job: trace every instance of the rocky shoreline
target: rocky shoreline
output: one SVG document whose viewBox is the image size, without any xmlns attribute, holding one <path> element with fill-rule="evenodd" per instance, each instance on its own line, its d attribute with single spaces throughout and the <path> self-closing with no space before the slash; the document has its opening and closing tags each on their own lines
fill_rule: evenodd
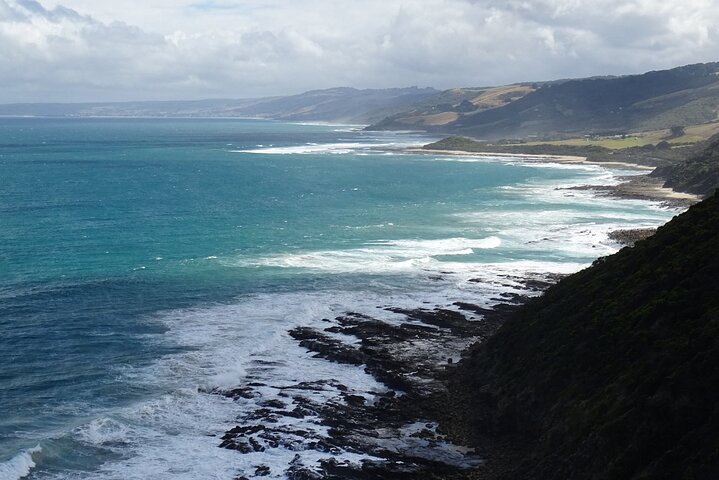
<svg viewBox="0 0 719 480">
<path fill-rule="evenodd" d="M 626 229 L 613 231 L 608 233 L 609 238 L 625 246 L 632 246 L 639 241 L 648 238 L 656 232 L 656 228 L 644 228 L 642 229 Z"/>
<path fill-rule="evenodd" d="M 242 405 L 235 427 L 228 430 L 218 441 L 219 447 L 258 459 L 250 471 L 238 472 L 235 480 L 269 477 L 294 480 L 445 479 L 477 479 L 492 480 L 513 469 L 521 459 L 523 439 L 508 435 L 496 415 L 496 405 L 477 403 L 477 399 L 468 397 L 456 368 L 470 347 L 492 336 L 512 313 L 529 298 L 538 294 L 560 279 L 559 275 L 548 275 L 532 278 L 507 277 L 507 283 L 521 284 L 520 293 L 502 293 L 491 308 L 460 302 L 451 305 L 411 308 L 377 306 L 402 318 L 398 321 L 390 322 L 361 313 L 349 312 L 332 319 L 323 319 L 324 328 L 298 326 L 287 333 L 314 357 L 325 361 L 361 369 L 384 387 L 371 391 L 356 391 L 343 382 L 341 376 L 286 385 L 274 385 L 252 381 L 229 390 L 210 392 L 230 398 Z M 699 199 L 695 196 L 676 193 L 662 187 L 660 180 L 644 175 L 627 177 L 619 185 L 570 187 L 618 197 L 661 201 L 671 207 L 686 207 Z M 629 246 L 653 234 L 655 229 L 631 229 L 610 232 L 610 240 Z M 275 449 L 294 452 L 290 462 L 269 464 L 262 459 L 266 455 L 272 456 Z"/>
<path fill-rule="evenodd" d="M 635 175 L 637 176 L 621 177 L 622 182 L 616 185 L 586 185 L 573 187 L 569 187 L 570 190 L 590 190 L 604 195 L 627 199 L 659 201 L 667 207 L 686 208 L 701 200 L 700 196 L 692 194 L 677 192 L 671 189 L 663 186 L 664 181 L 658 178 L 647 175 Z"/>
<path fill-rule="evenodd" d="M 462 401 L 451 387 L 453 371 L 466 348 L 494 334 L 508 315 L 528 298 L 536 295 L 558 280 L 558 275 L 524 280 L 520 293 L 503 293 L 491 309 L 458 301 L 449 308 L 400 309 L 388 306 L 382 308 L 403 317 L 403 321 L 391 323 L 358 313 L 348 312 L 334 319 L 325 319 L 326 328 L 296 327 L 288 333 L 314 356 L 330 362 L 360 367 L 387 388 L 380 392 L 356 392 L 334 378 L 291 385 L 272 385 L 249 383 L 230 390 L 213 392 L 233 399 L 239 403 L 261 399 L 268 388 L 278 392 L 274 399 L 254 404 L 255 408 L 238 418 L 237 426 L 227 431 L 218 442 L 218 446 L 247 455 L 258 453 L 269 454 L 279 448 L 298 452 L 281 473 L 260 462 L 250 471 L 238 473 L 236 480 L 244 480 L 268 476 L 300 480 L 439 478 L 446 479 L 491 478 L 513 455 L 511 447 L 493 442 L 483 443 L 467 436 L 462 421 Z M 292 426 L 296 418 L 317 426 L 309 429 Z M 351 454 L 356 460 L 337 460 Z M 326 400 L 327 392 L 332 392 L 331 400 Z"/>
</svg>

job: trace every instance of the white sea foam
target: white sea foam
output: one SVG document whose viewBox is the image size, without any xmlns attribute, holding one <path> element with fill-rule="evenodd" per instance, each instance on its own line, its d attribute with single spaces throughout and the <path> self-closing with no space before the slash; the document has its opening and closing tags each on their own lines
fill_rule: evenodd
<svg viewBox="0 0 719 480">
<path fill-rule="evenodd" d="M 42 449 L 39 445 L 21 452 L 9 460 L 0 464 L 0 479 L 5 480 L 17 480 L 25 477 L 29 475 L 31 471 L 36 465 L 33 456 L 41 453 Z"/>
<path fill-rule="evenodd" d="M 234 303 L 170 311 L 147 319 L 151 322 L 159 322 L 169 330 L 156 341 L 182 346 L 189 350 L 164 357 L 149 367 L 121 370 L 122 376 L 136 384 L 151 386 L 167 393 L 159 397 L 98 418 L 74 431 L 76 441 L 124 454 L 123 460 L 106 462 L 92 477 L 101 480 L 134 480 L 147 479 L 188 480 L 197 478 L 224 479 L 251 474 L 259 464 L 271 467 L 269 478 L 282 479 L 288 466 L 298 454 L 303 464 L 312 466 L 328 455 L 303 446 L 308 442 L 326 437 L 329 431 L 313 415 L 303 418 L 279 417 L 276 425 L 307 433 L 296 438 L 288 434 L 295 446 L 247 454 L 219 448 L 220 437 L 228 430 L 244 421 L 241 417 L 259 408 L 268 400 L 287 402 L 286 392 L 320 404 L 342 401 L 341 391 L 331 386 L 315 391 L 291 390 L 296 383 L 335 380 L 370 402 L 387 389 L 359 367 L 332 363 L 315 358 L 288 335 L 288 330 L 299 325 L 325 328 L 325 321 L 351 310 L 393 323 L 406 322 L 406 317 L 387 311 L 383 307 L 415 308 L 420 305 L 456 309 L 453 302 L 464 301 L 487 307 L 500 302 L 502 293 L 526 293 L 520 279 L 549 272 L 570 273 L 582 268 L 582 264 L 563 262 L 510 261 L 502 263 L 478 263 L 436 262 L 432 275 L 428 275 L 423 256 L 460 254 L 469 249 L 494 249 L 503 245 L 499 237 L 473 238 L 456 237 L 437 240 L 417 240 L 411 239 L 373 242 L 366 251 L 352 252 L 338 268 L 345 269 L 351 264 L 376 263 L 371 268 L 380 269 L 382 260 L 367 261 L 367 253 L 377 249 L 385 255 L 414 255 L 419 262 L 406 268 L 416 276 L 412 289 L 389 284 L 367 285 L 361 289 L 259 294 L 238 297 Z M 450 445 L 440 445 L 436 451 L 427 450 L 419 439 L 410 437 L 405 447 L 429 456 L 439 453 L 445 458 L 463 461 L 460 449 Z M 256 383 L 255 397 L 234 400 L 201 392 L 217 388 L 230 388 L 249 383 Z M 347 452 L 332 454 L 340 461 L 358 462 L 369 457 Z"/>
<path fill-rule="evenodd" d="M 302 122 L 287 122 L 295 125 L 308 126 L 312 126 L 335 127 L 344 127 L 347 129 L 351 129 L 350 131 L 360 130 L 368 125 L 362 124 L 349 124 L 332 122 L 312 121 L 304 121 Z"/>
<path fill-rule="evenodd" d="M 225 265 L 232 266 L 252 267 L 256 266 L 304 269 L 340 273 L 374 273 L 426 271 L 439 269 L 445 263 L 434 258 L 440 256 L 463 256 L 475 254 L 475 250 L 494 249 L 501 245 L 501 238 L 493 237 L 474 239 L 466 238 L 454 238 L 431 240 L 382 240 L 368 243 L 362 248 L 281 254 L 262 257 L 250 257 L 230 258 L 221 260 Z"/>
<path fill-rule="evenodd" d="M 213 479 L 234 478 L 242 470 L 236 461 L 240 457 L 236 452 L 218 448 L 217 438 L 208 435 L 218 435 L 229 426 L 235 412 L 231 401 L 219 396 L 212 396 L 178 390 L 152 401 L 118 412 L 115 416 L 119 426 L 107 430 L 101 429 L 94 431 L 88 439 L 87 434 L 78 435 L 77 440 L 113 450 L 128 457 L 125 461 L 106 462 L 98 471 L 92 473 L 92 478 L 105 480 L 178 479 L 208 478 Z M 162 383 L 165 379 L 160 377 L 155 380 Z"/>
<path fill-rule="evenodd" d="M 346 154 L 358 149 L 368 147 L 364 144 L 360 143 L 336 143 L 332 144 L 307 144 L 299 146 L 273 147 L 232 151 L 236 153 L 249 153 L 275 155 L 306 154 L 331 153 L 338 154 Z"/>
<path fill-rule="evenodd" d="M 654 215 L 647 211 L 641 213 L 629 211 L 602 212 L 582 212 L 574 210 L 550 209 L 531 213 L 508 211 L 481 211 L 455 215 L 461 224 L 486 226 L 490 222 L 501 226 L 501 236 L 504 243 L 504 247 L 524 256 L 537 252 L 543 252 L 546 257 L 560 260 L 589 259 L 614 253 L 617 249 L 616 243 L 608 239 L 608 235 L 611 231 L 629 227 L 633 228 L 654 227 L 662 223 L 665 215 L 660 212 Z"/>
<path fill-rule="evenodd" d="M 169 330 L 155 340 L 159 342 L 182 346 L 188 350 L 169 355 L 150 366 L 136 369 L 127 367 L 119 372 L 130 382 L 168 392 L 157 398 L 104 415 L 74 430 L 75 441 L 123 454 L 123 461 L 109 461 L 91 475 L 93 479 L 108 480 L 231 478 L 252 473 L 257 465 L 270 466 L 271 478 L 280 479 L 297 454 L 304 465 L 314 465 L 328 455 L 303 446 L 309 441 L 325 438 L 329 428 L 318 423 L 318 418 L 310 415 L 305 418 L 279 417 L 276 425 L 307 433 L 297 437 L 294 448 L 274 448 L 268 451 L 246 454 L 219 448 L 220 438 L 227 430 L 243 422 L 241 417 L 261 407 L 262 402 L 271 400 L 289 402 L 288 409 L 293 409 L 292 398 L 301 396 L 319 404 L 342 401 L 341 391 L 329 385 L 319 390 L 293 390 L 292 386 L 302 382 L 337 380 L 354 394 L 363 396 L 370 402 L 387 389 L 359 367 L 332 363 L 314 357 L 288 335 L 288 330 L 299 325 L 325 328 L 326 321 L 349 311 L 364 313 L 391 323 L 406 321 L 405 316 L 385 310 L 386 306 L 414 308 L 420 305 L 457 309 L 452 303 L 460 300 L 488 306 L 498 302 L 502 293 L 524 291 L 518 276 L 554 270 L 574 270 L 577 265 L 524 262 L 510 265 L 476 265 L 471 275 L 482 275 L 482 283 L 468 283 L 469 272 L 425 280 L 409 291 L 406 287 L 383 285 L 355 290 L 336 290 L 246 295 L 238 298 L 233 303 L 170 311 L 147 318 L 149 322 L 159 322 Z M 230 388 L 255 381 L 255 398 L 233 400 L 201 392 L 215 388 Z M 450 445 L 439 445 L 443 457 L 463 462 L 460 450 Z M 482 240 L 455 239 L 443 245 L 435 244 L 432 248 L 449 250 Z M 406 447 L 430 456 L 434 453 L 423 447 L 421 440 L 410 438 Z M 367 456 L 341 451 L 335 458 L 356 463 Z"/>
<path fill-rule="evenodd" d="M 479 155 L 474 155 L 468 154 L 464 155 L 452 155 L 436 154 L 425 158 L 434 161 L 460 163 L 495 163 L 500 162 L 506 165 L 511 165 L 538 168 L 544 168 L 562 170 L 572 170 L 588 172 L 597 172 L 606 168 L 593 164 L 578 164 L 572 163 L 552 162 L 551 158 L 539 155 L 535 157 L 517 157 L 508 155 L 496 154 L 489 155 L 485 154 Z"/>
<path fill-rule="evenodd" d="M 231 150 L 235 153 L 248 153 L 273 155 L 310 154 L 342 154 L 370 152 L 380 152 L 389 149 L 397 150 L 409 147 L 415 144 L 398 141 L 396 142 L 348 142 L 319 144 L 313 143 L 308 143 L 303 145 L 299 145 L 279 147 L 268 147 L 252 149 L 238 150 Z"/>
<path fill-rule="evenodd" d="M 396 247 L 400 249 L 419 251 L 433 255 L 451 255 L 469 249 L 492 249 L 501 246 L 501 239 L 497 237 L 493 236 L 491 237 L 478 239 L 458 238 L 454 238 L 431 240 L 397 240 L 379 241 L 371 244 L 383 246 Z"/>
<path fill-rule="evenodd" d="M 80 438 L 86 443 L 99 446 L 111 447 L 124 445 L 127 440 L 131 435 L 129 426 L 114 418 L 108 417 L 102 417 L 92 421 L 89 423 L 78 427 L 74 430 L 74 434 Z"/>
<path fill-rule="evenodd" d="M 121 462 L 108 462 L 92 478 L 107 479 L 165 479 L 230 478 L 251 472 L 260 464 L 270 466 L 272 473 L 269 478 L 284 478 L 284 471 L 298 453 L 305 463 L 312 464 L 327 455 L 313 450 L 276 449 L 268 452 L 243 455 L 235 451 L 218 448 L 220 436 L 239 422 L 234 418 L 259 408 L 259 402 L 274 399 L 287 401 L 280 393 L 298 382 L 337 379 L 354 391 L 369 398 L 387 389 L 358 367 L 334 364 L 315 358 L 288 336 L 287 330 L 295 325 L 323 325 L 322 318 L 340 315 L 348 305 L 373 310 L 375 306 L 353 294 L 345 295 L 340 292 L 317 293 L 269 294 L 243 297 L 233 304 L 172 311 L 150 320 L 162 322 L 169 328 L 168 336 L 162 340 L 188 347 L 191 351 L 171 355 L 152 366 L 129 373 L 134 382 L 152 384 L 168 390 L 168 395 L 118 412 L 111 418 L 101 418 L 76 430 L 76 440 L 102 447 L 122 446 L 129 458 Z M 249 381 L 260 382 L 267 386 L 257 388 L 259 398 L 234 401 L 219 395 L 209 395 L 200 391 L 218 387 L 233 387 Z M 307 441 L 327 436 L 327 428 L 316 424 L 316 418 L 298 419 L 287 416 L 276 425 L 309 431 Z M 323 391 L 307 392 L 297 391 L 295 395 L 307 395 L 317 402 L 340 401 L 341 391 L 329 387 Z M 346 452 L 337 458 L 355 462 L 364 457 Z"/>
</svg>

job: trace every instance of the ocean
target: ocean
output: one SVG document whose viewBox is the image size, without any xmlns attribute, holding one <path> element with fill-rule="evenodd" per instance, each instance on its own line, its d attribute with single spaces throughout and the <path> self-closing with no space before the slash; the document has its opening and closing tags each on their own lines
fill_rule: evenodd
<svg viewBox="0 0 719 480">
<path fill-rule="evenodd" d="M 604 197 L 570 186 L 615 184 L 636 171 L 508 158 L 459 157 L 408 153 L 405 148 L 433 140 L 416 133 L 364 132 L 358 127 L 225 119 L 94 119 L 0 118 L 0 479 L 233 479 L 261 463 L 273 466 L 270 478 L 284 478 L 283 470 L 299 454 L 307 464 L 321 457 L 315 450 L 278 448 L 246 455 L 219 447 L 219 438 L 259 402 L 274 398 L 280 386 L 332 378 L 368 399 L 387 389 L 357 366 L 336 364 L 315 358 L 286 333 L 298 325 L 314 326 L 350 310 L 392 322 L 396 316 L 384 307 L 451 306 L 460 300 L 489 308 L 505 293 L 522 292 L 521 278 L 552 273 L 572 273 L 621 248 L 606 237 L 611 229 L 659 226 L 679 212 L 655 202 Z M 259 386 L 263 398 L 233 399 L 211 393 L 252 382 Z M 300 417 L 294 421 L 312 436 L 323 437 L 326 427 Z M 348 450 L 335 455 L 353 462 L 361 458 Z"/>
</svg>

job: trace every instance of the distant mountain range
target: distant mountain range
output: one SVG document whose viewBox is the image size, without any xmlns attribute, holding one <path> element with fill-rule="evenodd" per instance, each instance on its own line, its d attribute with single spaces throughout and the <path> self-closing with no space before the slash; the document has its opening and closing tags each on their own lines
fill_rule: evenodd
<svg viewBox="0 0 719 480">
<path fill-rule="evenodd" d="M 558 139 L 590 134 L 605 134 L 648 131 L 709 123 L 719 120 L 719 61 L 620 77 L 601 77 L 489 87 L 456 88 L 444 91 L 418 87 L 382 89 L 337 88 L 311 91 L 296 95 L 249 99 L 213 99 L 209 100 L 62 104 L 18 104 L 0 105 L 0 115 L 8 116 L 41 115 L 46 116 L 232 117 L 298 121 L 333 122 L 369 125 L 369 130 L 415 130 L 460 135 L 488 140 L 536 137 L 544 139 Z"/>
<path fill-rule="evenodd" d="M 336 122 L 358 124 L 366 124 L 375 122 L 436 96 L 441 93 L 431 88 L 411 88 L 371 89 L 338 88 L 310 91 L 298 95 L 252 99 L 214 99 L 190 101 L 146 101 L 136 102 L 12 104 L 0 105 L 0 116 L 117 117 L 231 117 L 299 121 Z"/>
</svg>

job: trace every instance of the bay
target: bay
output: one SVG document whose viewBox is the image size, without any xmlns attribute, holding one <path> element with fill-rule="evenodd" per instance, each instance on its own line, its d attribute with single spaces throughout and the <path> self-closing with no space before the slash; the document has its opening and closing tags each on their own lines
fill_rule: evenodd
<svg viewBox="0 0 719 480">
<path fill-rule="evenodd" d="M 205 392 L 254 380 L 271 384 L 334 377 L 366 395 L 384 388 L 358 368 L 325 364 L 299 348 L 286 332 L 294 325 L 313 325 L 348 310 L 392 318 L 378 306 L 450 305 L 459 300 L 491 306 L 499 294 L 518 290 L 511 277 L 573 272 L 620 247 L 606 237 L 613 228 L 658 226 L 677 213 L 654 202 L 605 198 L 568 187 L 589 184 L 607 185 L 636 172 L 590 166 L 570 166 L 512 158 L 479 158 L 412 154 L 403 149 L 432 140 L 412 133 L 366 132 L 356 127 L 223 119 L 90 119 L 2 118 L 0 126 L 0 478 L 232 478 L 252 461 L 217 447 L 217 439 L 244 407 Z M 279 473 L 298 451 L 267 454 Z"/>
</svg>

